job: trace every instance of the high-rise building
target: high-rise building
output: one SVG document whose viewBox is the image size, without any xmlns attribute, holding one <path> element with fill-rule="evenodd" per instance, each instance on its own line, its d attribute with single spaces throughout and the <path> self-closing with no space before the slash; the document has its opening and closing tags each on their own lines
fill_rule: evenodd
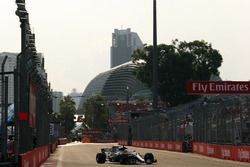
<svg viewBox="0 0 250 167">
<path fill-rule="evenodd" d="M 4 71 L 7 72 L 13 72 L 16 67 L 17 53 L 3 52 L 1 52 L 0 55 L 0 70 L 2 73 L 2 69 L 1 67 L 5 56 L 7 56 L 6 63 L 5 61 Z M 8 76 L 8 103 L 10 104 L 14 103 L 14 76 L 13 74 L 5 75 L 6 76 Z M 1 103 L 2 87 L 2 83 L 0 80 L 0 105 Z M 43 55 L 42 53 L 38 53 L 37 55 L 39 58 L 42 63 Z"/>
<path fill-rule="evenodd" d="M 76 89 L 74 88 L 70 94 L 67 96 L 70 96 L 75 103 L 75 106 L 77 110 L 78 108 L 82 94 L 83 93 L 78 93 Z"/>
<path fill-rule="evenodd" d="M 137 33 L 133 32 L 132 33 L 130 28 L 125 29 L 127 30 L 121 30 L 115 29 L 113 34 L 112 32 L 112 37 L 111 56 L 111 68 L 122 64 L 130 61 L 131 60 L 131 56 L 134 50 L 143 48 L 143 44 Z"/>
<path fill-rule="evenodd" d="M 2 64 L 5 57 L 6 55 L 7 57 L 4 67 L 4 71 L 7 72 L 13 72 L 16 67 L 16 63 L 17 53 L 2 52 L 1 54 L 0 52 L 0 70 L 2 73 Z M 12 74 L 4 76 L 8 76 L 8 103 L 10 104 L 14 103 L 14 75 Z M 2 81 L 0 81 L 0 102 L 1 104 L 2 94 Z"/>
<path fill-rule="evenodd" d="M 62 99 L 63 101 L 63 92 L 55 91 L 53 91 L 52 94 L 52 106 L 53 112 L 58 113 L 60 112 L 60 103 Z"/>
</svg>

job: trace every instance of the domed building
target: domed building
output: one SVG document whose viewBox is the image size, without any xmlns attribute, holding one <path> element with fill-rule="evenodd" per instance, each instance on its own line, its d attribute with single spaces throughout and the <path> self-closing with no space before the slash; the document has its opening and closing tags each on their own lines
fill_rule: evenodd
<svg viewBox="0 0 250 167">
<path fill-rule="evenodd" d="M 100 95 L 105 98 L 105 100 L 109 102 L 109 103 L 121 101 L 137 101 L 135 100 L 145 101 L 143 100 L 151 101 L 152 97 L 152 95 L 151 91 L 147 86 L 137 79 L 135 75 L 133 73 L 135 66 L 132 62 L 129 62 L 115 67 L 105 72 L 101 73 L 98 75 L 92 80 L 90 82 L 87 86 L 83 93 L 78 110 L 79 110 L 83 109 L 83 105 L 86 100 L 92 96 L 99 95 Z"/>
</svg>

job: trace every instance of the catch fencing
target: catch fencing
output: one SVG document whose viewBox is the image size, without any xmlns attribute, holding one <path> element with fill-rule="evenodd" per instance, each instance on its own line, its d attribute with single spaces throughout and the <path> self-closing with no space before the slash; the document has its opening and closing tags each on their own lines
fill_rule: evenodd
<svg viewBox="0 0 250 167">
<path fill-rule="evenodd" d="M 166 108 L 166 109 L 153 112 L 137 113 L 130 113 L 129 122 L 128 124 L 122 124 L 117 127 L 118 136 L 119 140 L 128 141 L 128 145 L 135 141 L 161 141 L 176 142 L 180 141 L 182 142 L 188 139 L 191 139 L 196 142 L 226 145 L 242 145 L 246 146 L 250 145 L 250 95 L 218 95 L 216 96 L 211 96 L 203 98 L 191 103 L 171 108 Z"/>
</svg>

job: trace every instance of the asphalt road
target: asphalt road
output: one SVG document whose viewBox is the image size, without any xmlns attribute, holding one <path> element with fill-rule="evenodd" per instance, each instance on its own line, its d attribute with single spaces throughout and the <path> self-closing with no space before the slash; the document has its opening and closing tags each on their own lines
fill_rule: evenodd
<svg viewBox="0 0 250 167">
<path fill-rule="evenodd" d="M 143 155 L 147 152 L 152 152 L 157 160 L 157 164 L 147 165 L 144 164 L 140 165 L 121 165 L 118 163 L 113 163 L 97 164 L 95 159 L 96 153 L 100 152 L 100 148 L 107 147 L 118 144 L 111 144 L 77 143 L 70 143 L 65 145 L 58 147 L 55 153 L 51 154 L 49 158 L 41 167 L 117 167 L 126 166 L 126 167 L 130 166 L 145 167 L 153 166 L 158 167 L 237 167 L 250 167 L 250 163 L 246 163 L 227 160 L 222 160 L 199 155 L 190 153 L 181 153 L 165 151 L 160 150 L 148 149 L 132 147 L 127 147 L 131 151 L 135 150 Z"/>
</svg>

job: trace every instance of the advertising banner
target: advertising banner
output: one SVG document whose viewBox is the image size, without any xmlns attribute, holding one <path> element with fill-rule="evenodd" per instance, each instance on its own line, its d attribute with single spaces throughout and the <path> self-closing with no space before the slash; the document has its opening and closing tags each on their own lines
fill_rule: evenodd
<svg viewBox="0 0 250 167">
<path fill-rule="evenodd" d="M 187 83 L 187 93 L 190 94 L 250 94 L 250 82 L 248 81 L 190 81 L 188 82 Z"/>
</svg>

